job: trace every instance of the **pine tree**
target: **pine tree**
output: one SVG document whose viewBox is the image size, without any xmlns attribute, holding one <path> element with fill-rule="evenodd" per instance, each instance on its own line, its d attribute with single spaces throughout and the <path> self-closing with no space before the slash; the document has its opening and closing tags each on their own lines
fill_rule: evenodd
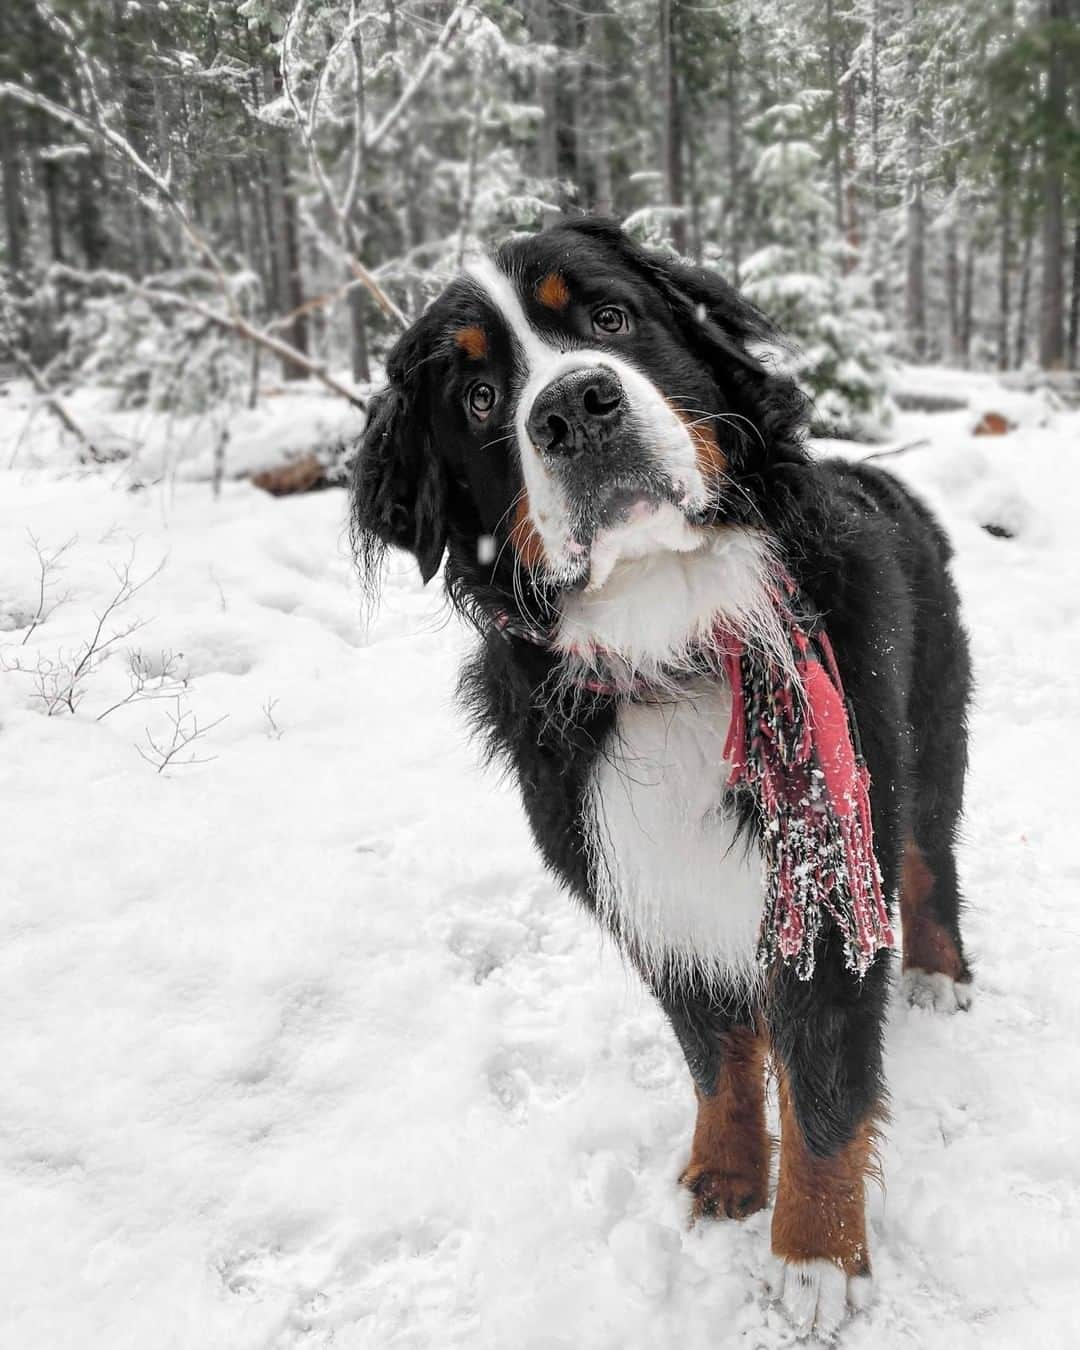
<svg viewBox="0 0 1080 1350">
<path fill-rule="evenodd" d="M 759 153 L 753 176 L 761 199 L 774 204 L 767 227 L 768 242 L 743 263 L 743 285 L 747 295 L 797 343 L 797 350 L 787 353 L 786 366 L 813 398 L 815 433 L 872 439 L 881 434 L 891 420 L 882 343 L 862 278 L 845 274 L 842 264 L 844 242 L 837 225 L 834 204 L 822 187 L 822 158 L 800 133 L 807 119 L 815 113 L 818 100 L 813 96 L 773 107 L 759 121 L 758 132 L 767 142 Z"/>
</svg>

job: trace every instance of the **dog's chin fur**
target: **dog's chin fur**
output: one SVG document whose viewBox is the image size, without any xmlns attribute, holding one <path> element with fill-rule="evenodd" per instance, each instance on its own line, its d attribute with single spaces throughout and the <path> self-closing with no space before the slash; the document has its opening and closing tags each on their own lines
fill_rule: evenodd
<svg viewBox="0 0 1080 1350">
<path fill-rule="evenodd" d="M 735 635 L 752 648 L 769 652 L 783 667 L 791 668 L 790 647 L 773 599 L 776 564 L 772 544 L 765 533 L 742 526 L 692 527 L 675 507 L 664 505 L 643 521 L 620 528 L 601 540 L 603 563 L 599 572 L 594 568 L 589 587 L 564 597 L 554 642 L 574 680 L 592 675 L 631 685 L 636 679 L 657 687 L 683 670 L 712 643 L 718 626 Z"/>
</svg>

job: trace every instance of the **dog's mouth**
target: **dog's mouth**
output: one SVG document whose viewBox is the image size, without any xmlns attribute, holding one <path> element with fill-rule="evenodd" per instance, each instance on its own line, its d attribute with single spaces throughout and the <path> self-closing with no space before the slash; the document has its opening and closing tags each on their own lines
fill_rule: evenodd
<svg viewBox="0 0 1080 1350">
<path fill-rule="evenodd" d="M 566 552 L 566 564 L 562 580 L 566 589 L 594 591 L 602 587 L 619 561 L 642 558 L 662 552 L 688 552 L 700 547 L 705 537 L 683 492 L 663 474 L 638 481 L 611 483 L 577 504 Z"/>
</svg>

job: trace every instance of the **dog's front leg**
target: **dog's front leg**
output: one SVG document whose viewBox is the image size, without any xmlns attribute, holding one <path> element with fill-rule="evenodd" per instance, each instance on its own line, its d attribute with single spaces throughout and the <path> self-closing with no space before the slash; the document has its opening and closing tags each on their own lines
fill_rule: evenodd
<svg viewBox="0 0 1080 1350">
<path fill-rule="evenodd" d="M 741 1220 L 767 1204 L 771 1142 L 766 1127 L 764 1074 L 767 1039 L 748 1008 L 740 1012 L 714 1004 L 703 996 L 690 995 L 661 999 L 681 1044 L 696 1085 L 697 1114 L 690 1159 L 679 1180 L 691 1192 L 693 1217 L 724 1217 Z"/>
<path fill-rule="evenodd" d="M 887 957 L 882 953 L 862 982 L 845 969 L 838 953 L 826 949 L 810 982 L 801 982 L 786 968 L 775 973 L 768 1005 L 768 1018 L 779 1085 L 781 1136 L 779 1178 L 772 1225 L 772 1251 L 778 1261 L 777 1292 L 789 1316 L 800 1330 L 831 1334 L 844 1318 L 847 1304 L 862 1307 L 869 1300 L 871 1267 L 865 1215 L 865 1181 L 877 1171 L 876 1143 L 878 1127 L 885 1114 L 881 1062 L 881 1038 L 887 987 Z"/>
</svg>

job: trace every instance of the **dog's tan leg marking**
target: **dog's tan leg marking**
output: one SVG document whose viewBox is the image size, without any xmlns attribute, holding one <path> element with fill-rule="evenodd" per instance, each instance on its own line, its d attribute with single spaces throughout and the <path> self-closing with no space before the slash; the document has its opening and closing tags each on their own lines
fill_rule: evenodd
<svg viewBox="0 0 1080 1350">
<path fill-rule="evenodd" d="M 902 867 L 900 905 L 903 940 L 902 970 L 918 969 L 932 974 L 940 973 L 955 981 L 969 978 L 963 961 L 952 938 L 931 912 L 928 901 L 935 884 L 935 878 L 916 842 L 910 838 L 905 843 Z"/>
<path fill-rule="evenodd" d="M 865 1217 L 865 1177 L 877 1174 L 876 1143 L 876 1116 L 871 1115 L 858 1126 L 852 1139 L 829 1158 L 816 1155 L 807 1145 L 789 1092 L 783 1068 L 779 1071 L 781 1138 L 779 1179 L 772 1226 L 772 1248 L 775 1255 L 788 1262 L 828 1261 L 850 1276 L 870 1274 L 870 1263 Z"/>
<path fill-rule="evenodd" d="M 698 1108 L 690 1161 L 680 1179 L 693 1195 L 693 1217 L 712 1216 L 742 1219 L 766 1206 L 771 1142 L 766 1127 L 764 1085 L 765 1038 L 750 1028 L 739 1028 L 725 1034 L 721 1041 L 721 1066 L 713 1094 L 708 1096 L 697 1090 Z"/>
</svg>

